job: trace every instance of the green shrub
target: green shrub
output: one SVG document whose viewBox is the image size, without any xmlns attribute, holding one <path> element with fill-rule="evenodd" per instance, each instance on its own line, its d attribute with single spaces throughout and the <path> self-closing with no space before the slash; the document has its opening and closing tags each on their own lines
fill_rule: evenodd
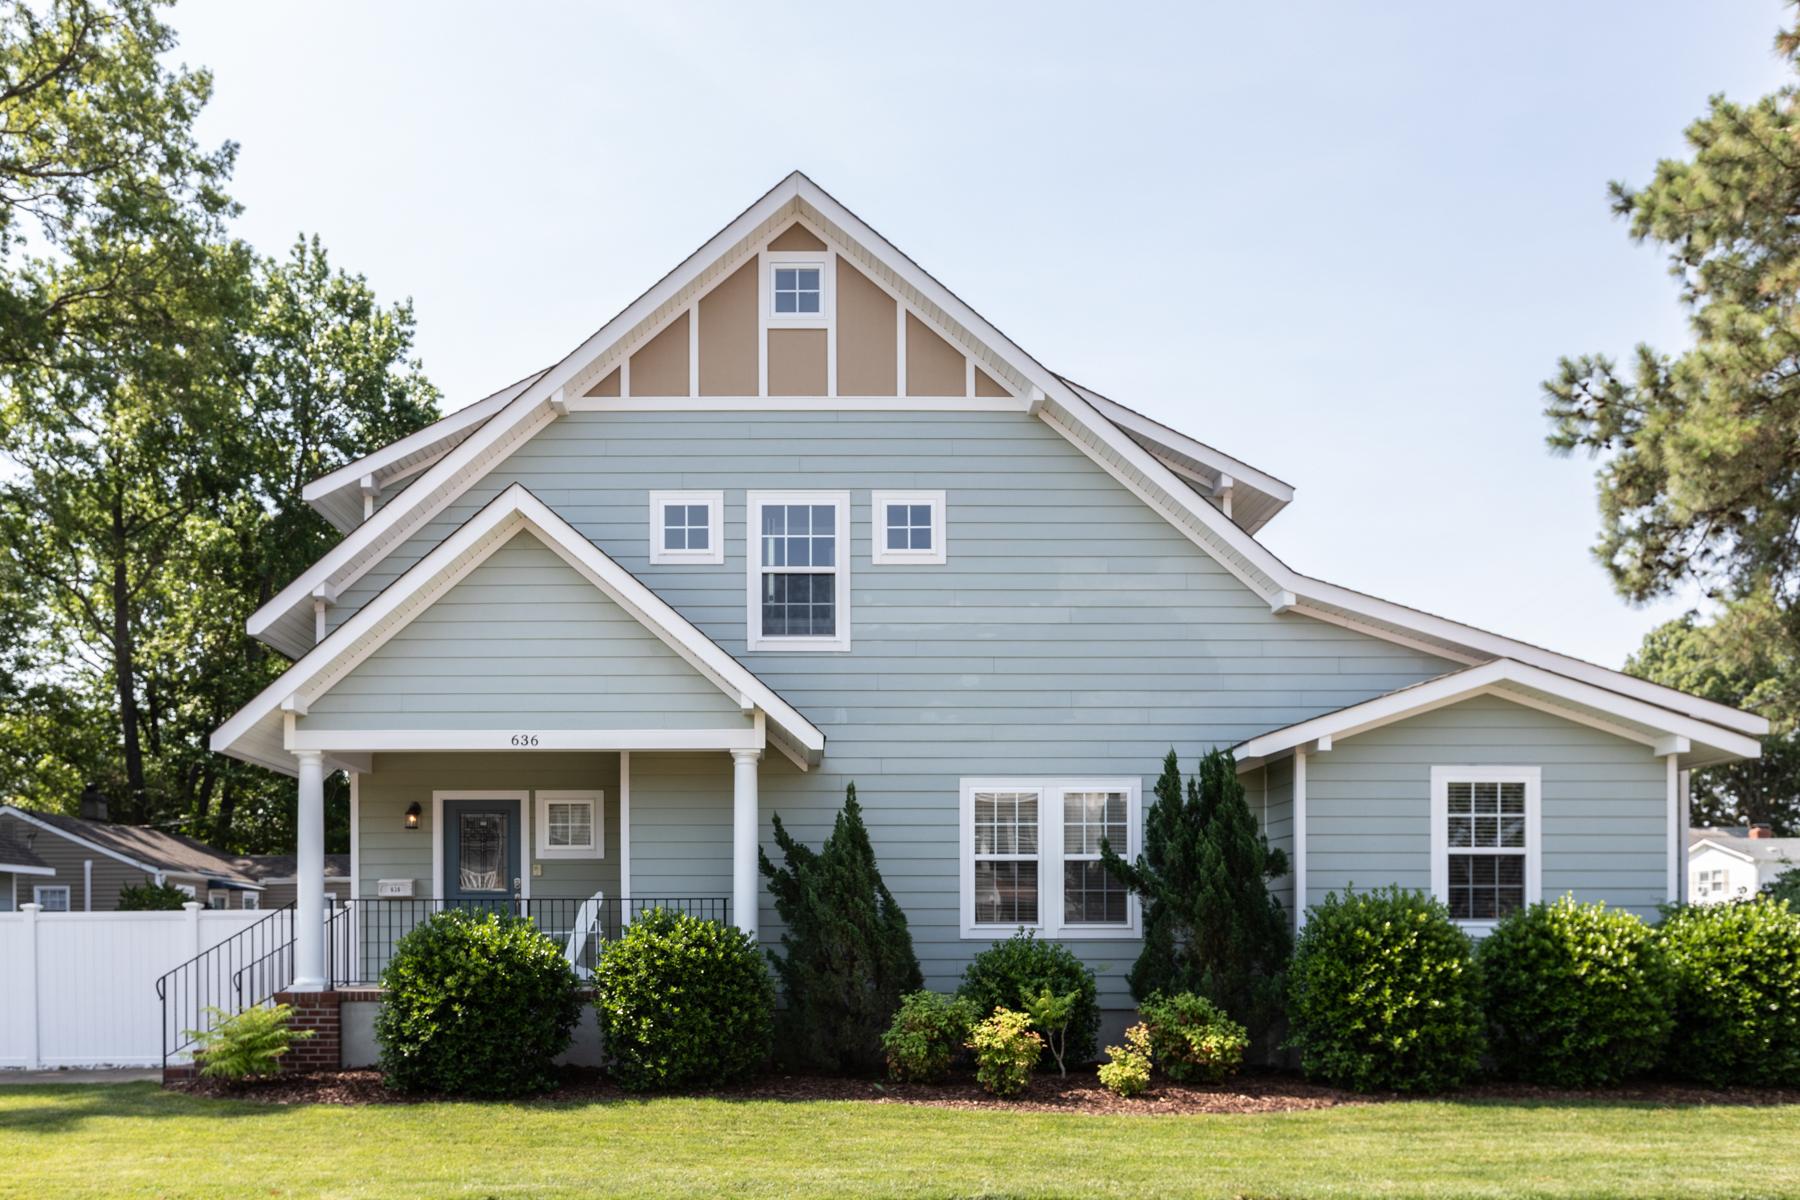
<svg viewBox="0 0 1800 1200">
<path fill-rule="evenodd" d="M 1784 902 L 1760 898 L 1736 903 L 1687 907 L 1672 913 L 1659 932 L 1671 978 L 1674 1031 L 1664 1060 L 1670 1073 L 1715 1085 L 1743 1082 L 1766 1086 L 1800 1086 L 1800 913 Z"/>
<path fill-rule="evenodd" d="M 1445 906 L 1420 893 L 1392 887 L 1371 893 L 1331 895 L 1310 910 L 1289 974 L 1289 1045 L 1298 1050 L 1307 1075 L 1358 1090 L 1433 1091 L 1457 1087 L 1477 1072 L 1482 1046 L 1480 997 L 1468 936 L 1452 922 Z"/>
<path fill-rule="evenodd" d="M 1140 1094 L 1147 1089 L 1150 1081 L 1153 1058 L 1151 1035 L 1145 1024 L 1139 1022 L 1125 1031 L 1126 1047 L 1110 1046 L 1105 1048 L 1109 1061 L 1098 1066 L 1098 1077 L 1103 1086 L 1118 1096 L 1128 1098 Z"/>
<path fill-rule="evenodd" d="M 978 1015 L 973 1004 L 965 998 L 948 996 L 928 991 L 915 991 L 902 997 L 892 1023 L 881 1039 L 890 1076 L 899 1082 L 933 1082 L 943 1079 L 965 1046 Z"/>
<path fill-rule="evenodd" d="M 1056 1064 L 1060 1075 L 1066 1076 L 1066 1056 L 1068 1032 L 1074 1010 L 1080 999 L 1080 994 L 1074 991 L 1057 995 L 1045 988 L 1027 1002 L 1026 1011 L 1035 1029 L 1040 1033 Z"/>
<path fill-rule="evenodd" d="M 119 890 L 115 911 L 178 911 L 195 898 L 180 889 L 168 884 L 145 883 L 140 885 L 128 885 Z"/>
<path fill-rule="evenodd" d="M 612 1077 L 624 1087 L 635 1090 L 721 1084 L 737 1079 L 760 1067 L 770 1054 L 773 1030 L 774 988 L 764 959 L 753 937 L 729 926 L 659 909 L 635 919 L 620 939 L 605 946 L 595 974 L 595 1006 Z"/>
<path fill-rule="evenodd" d="M 553 1060 L 568 1047 L 582 1007 L 576 977 L 558 945 L 527 919 L 453 909 L 435 914 L 399 939 L 381 982 L 386 990 L 376 1023 L 382 1069 L 391 1085 L 404 1090 L 502 1096 L 547 1089 L 557 1082 Z"/>
<path fill-rule="evenodd" d="M 199 1043 L 194 1056 L 204 1077 L 238 1081 L 255 1076 L 272 1075 L 279 1069 L 279 1060 L 295 1043 L 315 1036 L 312 1030 L 295 1030 L 291 1026 L 292 1007 L 283 1004 L 270 1006 L 256 1005 L 231 1016 L 211 1005 L 205 1011 L 213 1019 L 210 1029 L 185 1031 L 184 1035 Z"/>
<path fill-rule="evenodd" d="M 1800 910 L 1800 867 L 1794 867 L 1784 871 L 1762 889 L 1763 894 L 1774 900 L 1786 900 L 1795 910 Z"/>
<path fill-rule="evenodd" d="M 1234 1074 L 1242 1062 L 1249 1042 L 1246 1028 L 1231 1019 L 1222 1008 L 1202 996 L 1186 992 L 1173 995 L 1154 994 L 1140 1007 L 1154 1061 L 1169 1078 L 1178 1082 L 1220 1082 Z"/>
<path fill-rule="evenodd" d="M 1094 1057 L 1100 1015 L 1095 974 L 1063 944 L 1039 940 L 1025 931 L 976 955 L 964 972 L 958 993 L 974 1002 L 983 1017 L 1003 1007 L 1023 1013 L 1034 998 L 1046 990 L 1058 996 L 1073 992 L 1078 994 L 1069 1014 L 1066 1054 L 1068 1061 L 1087 1062 Z"/>
<path fill-rule="evenodd" d="M 975 1056 L 978 1083 L 989 1093 L 1004 1097 L 1017 1095 L 1025 1090 L 1042 1054 L 1044 1040 L 1031 1030 L 1029 1015 L 1002 1007 L 973 1027 L 968 1043 Z"/>
<path fill-rule="evenodd" d="M 1662 952 L 1652 929 L 1633 914 L 1597 903 L 1583 904 L 1566 895 L 1552 903 L 1537 903 L 1508 914 L 1477 947 L 1490 1049 L 1499 1073 L 1507 1078 L 1560 1087 L 1608 1086 L 1651 1070 L 1658 1063 L 1670 1028 L 1668 987 Z"/>
<path fill-rule="evenodd" d="M 833 830 L 817 853 L 792 839 L 776 815 L 773 834 L 786 863 L 779 869 L 759 850 L 760 865 L 785 928 L 782 938 L 785 953 L 773 960 L 785 1000 L 777 1021 L 782 1060 L 800 1067 L 857 1073 L 873 1072 L 882 1062 L 881 1036 L 897 1009 L 902 994 L 921 988 L 923 980 L 904 914 L 883 882 L 852 784 Z"/>
</svg>

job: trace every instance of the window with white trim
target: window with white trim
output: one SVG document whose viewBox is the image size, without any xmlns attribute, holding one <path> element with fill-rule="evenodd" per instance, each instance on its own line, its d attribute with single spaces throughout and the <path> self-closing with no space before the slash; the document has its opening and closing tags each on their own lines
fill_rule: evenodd
<svg viewBox="0 0 1800 1200">
<path fill-rule="evenodd" d="M 649 500 L 649 559 L 652 564 L 721 564 L 724 560 L 722 525 L 723 517 L 723 493 L 716 491 L 652 491 Z"/>
<path fill-rule="evenodd" d="M 174 883 L 170 885 L 183 893 L 190 899 L 197 899 L 197 893 L 196 886 L 192 884 Z"/>
<path fill-rule="evenodd" d="M 260 893 L 245 891 L 240 895 L 240 907 L 244 910 L 260 910 Z"/>
<path fill-rule="evenodd" d="M 1138 902 L 1102 867 L 1101 840 L 1127 860 L 1139 853 L 1141 782 L 1127 780 L 964 780 L 961 787 L 961 911 L 963 936 L 973 938 L 1003 937 L 1021 928 L 1066 938 L 1135 936 L 1139 925 Z"/>
<path fill-rule="evenodd" d="M 872 535 L 872 560 L 875 565 L 941 564 L 946 561 L 945 528 L 945 493 L 941 491 L 873 491 L 871 497 Z"/>
<path fill-rule="evenodd" d="M 763 321 L 770 328 L 830 329 L 834 324 L 835 304 L 835 269 L 833 256 L 825 252 L 800 250 L 786 251 L 764 250 L 761 256 L 763 262 L 760 303 Z"/>
<path fill-rule="evenodd" d="M 817 315 L 822 312 L 823 266 L 817 264 L 777 263 L 772 266 L 772 312 L 777 316 Z"/>
<path fill-rule="evenodd" d="M 535 794 L 536 807 L 535 816 L 537 857 L 546 859 L 567 858 L 600 858 L 604 857 L 603 792 L 594 791 L 538 790 Z"/>
<path fill-rule="evenodd" d="M 70 887 L 66 885 L 36 885 L 33 890 L 34 902 L 40 906 L 42 911 L 65 913 L 71 911 Z"/>
<path fill-rule="evenodd" d="M 227 908 L 229 898 L 227 893 L 222 891 L 209 891 L 207 898 L 206 905 L 209 910 L 222 910 Z"/>
<path fill-rule="evenodd" d="M 748 557 L 749 576 L 748 649 L 847 650 L 850 646 L 848 536 L 849 493 L 833 492 L 751 493 L 747 497 Z"/>
<path fill-rule="evenodd" d="M 1538 768 L 1494 767 L 1441 768 L 1432 768 L 1433 891 L 1458 922 L 1485 927 L 1540 898 L 1540 772 Z"/>
</svg>

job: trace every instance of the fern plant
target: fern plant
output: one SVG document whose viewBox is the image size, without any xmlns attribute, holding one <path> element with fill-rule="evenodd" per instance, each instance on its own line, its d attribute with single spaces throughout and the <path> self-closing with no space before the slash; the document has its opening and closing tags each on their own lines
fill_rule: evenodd
<svg viewBox="0 0 1800 1200">
<path fill-rule="evenodd" d="M 252 1006 L 232 1016 L 211 1005 L 205 1010 L 212 1020 L 210 1029 L 185 1031 L 185 1035 L 198 1043 L 196 1054 L 204 1077 L 238 1081 L 252 1077 L 274 1074 L 279 1068 L 279 1060 L 295 1043 L 313 1037 L 314 1031 L 291 1028 L 291 1006 L 280 1004 L 272 1006 Z"/>
</svg>

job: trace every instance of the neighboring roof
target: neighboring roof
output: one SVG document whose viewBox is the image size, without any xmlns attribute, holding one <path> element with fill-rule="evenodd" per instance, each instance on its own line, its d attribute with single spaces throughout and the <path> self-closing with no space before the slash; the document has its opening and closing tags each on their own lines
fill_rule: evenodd
<svg viewBox="0 0 1800 1200">
<path fill-rule="evenodd" d="M 72 816 L 0 805 L 0 814 L 10 815 L 51 834 L 89 847 L 148 872 L 198 877 L 254 887 L 254 881 L 237 868 L 231 858 L 215 849 L 185 836 L 147 827 L 88 820 Z"/>
<path fill-rule="evenodd" d="M 1725 827 L 1691 827 L 1688 832 L 1690 845 L 1712 838 L 1746 837 L 1748 832 L 1748 827 L 1740 825 Z"/>
<path fill-rule="evenodd" d="M 291 880 L 297 877 L 297 854 L 267 854 L 263 855 L 240 856 L 233 862 L 244 875 L 263 883 Z M 350 856 L 346 854 L 325 854 L 324 859 L 324 878 L 329 879 L 348 879 L 350 874 Z"/>
<path fill-rule="evenodd" d="M 305 485 L 302 497 L 340 531 L 348 532 L 362 523 L 364 486 L 377 495 L 406 481 L 453 448 L 544 373 L 541 369 L 420 429 Z"/>
<path fill-rule="evenodd" d="M 781 696 L 523 486 L 516 483 L 509 486 L 273 682 L 212 735 L 211 749 L 290 774 L 298 769 L 286 739 L 284 715 L 299 714 L 518 532 L 531 532 L 747 713 L 766 715 L 768 740 L 804 768 L 820 760 L 826 736 Z"/>
<path fill-rule="evenodd" d="M 28 846 L 13 837 L 9 830 L 0 829 L 0 871 L 17 874 L 54 875 L 54 870 Z"/>
<path fill-rule="evenodd" d="M 1730 835 L 1720 829 L 1695 831 L 1704 835 L 1690 844 L 1690 851 L 1705 846 L 1711 846 L 1750 861 L 1800 864 L 1800 837 L 1768 838 L 1754 838 Z"/>
<path fill-rule="evenodd" d="M 864 272 L 872 275 L 1017 398 L 1018 408 L 1043 420 L 1181 531 L 1279 613 L 1295 612 L 1465 664 L 1506 657 L 1747 734 L 1766 734 L 1769 723 L 1758 716 L 1554 652 L 1309 577 L 1289 567 L 1194 488 L 1193 472 L 1230 472 L 1224 456 L 1055 375 L 804 174 L 794 171 L 567 356 L 526 383 L 487 418 L 421 472 L 413 482 L 249 617 L 247 631 L 295 658 L 307 654 L 314 638 L 313 598 L 331 600 L 425 524 L 433 514 L 560 414 L 581 404 L 582 389 L 618 365 L 651 334 L 737 267 L 761 240 L 802 219 Z M 1275 497 L 1286 485 L 1236 460 L 1228 460 Z M 1180 455 L 1192 460 L 1190 473 L 1179 472 Z"/>
<path fill-rule="evenodd" d="M 1338 741 L 1479 695 L 1494 695 L 1644 744 L 1656 755 L 1677 755 L 1684 769 L 1760 754 L 1760 742 L 1749 736 L 1702 721 L 1609 690 L 1510 659 L 1500 659 L 1428 680 L 1251 738 L 1232 748 L 1243 770 L 1310 744 L 1324 751 Z"/>
</svg>

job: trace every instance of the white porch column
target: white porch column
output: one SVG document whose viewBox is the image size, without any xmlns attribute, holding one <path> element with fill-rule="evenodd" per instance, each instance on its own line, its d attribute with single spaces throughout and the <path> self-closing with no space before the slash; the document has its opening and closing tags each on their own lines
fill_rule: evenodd
<svg viewBox="0 0 1800 1200">
<path fill-rule="evenodd" d="M 758 763 L 762 753 L 756 750 L 732 750 L 733 761 L 732 916 L 737 928 L 755 937 L 758 923 L 758 823 Z"/>
<path fill-rule="evenodd" d="M 324 946 L 324 818 L 323 805 L 324 777 L 322 752 L 314 750 L 294 751 L 298 762 L 298 805 L 297 820 L 296 905 L 294 917 L 294 976 L 290 988 L 295 991 L 322 991 L 326 987 Z"/>
</svg>

